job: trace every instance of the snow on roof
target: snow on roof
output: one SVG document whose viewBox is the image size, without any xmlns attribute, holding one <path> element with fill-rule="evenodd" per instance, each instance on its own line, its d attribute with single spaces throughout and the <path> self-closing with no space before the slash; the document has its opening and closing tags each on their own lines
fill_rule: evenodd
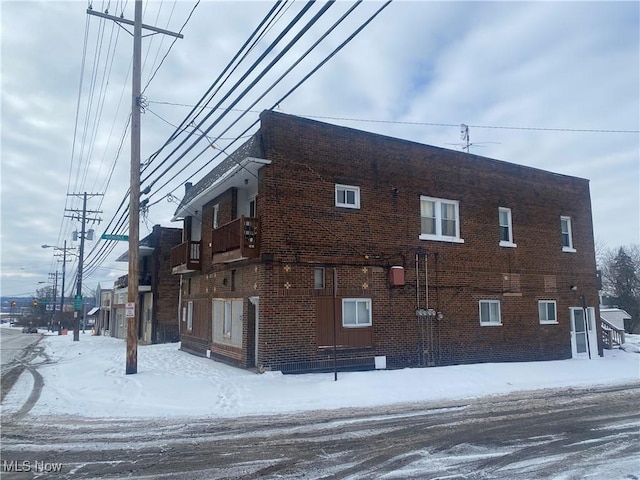
<svg viewBox="0 0 640 480">
<path fill-rule="evenodd" d="M 609 322 L 618 320 L 631 319 L 631 315 L 624 310 L 619 308 L 600 308 L 600 316 Z"/>
</svg>

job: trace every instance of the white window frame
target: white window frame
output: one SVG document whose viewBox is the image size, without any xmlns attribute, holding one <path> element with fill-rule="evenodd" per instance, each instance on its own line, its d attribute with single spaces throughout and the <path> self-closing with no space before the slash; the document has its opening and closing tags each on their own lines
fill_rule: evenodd
<svg viewBox="0 0 640 480">
<path fill-rule="evenodd" d="M 192 331 L 193 329 L 193 301 L 188 301 L 187 306 L 187 313 L 186 311 L 187 317 L 187 331 Z"/>
<path fill-rule="evenodd" d="M 324 289 L 325 287 L 325 268 L 323 267 L 315 267 L 314 270 L 314 289 L 318 290 L 319 289 Z M 316 276 L 318 274 L 322 275 L 321 276 L 321 280 L 320 285 L 318 284 Z"/>
<path fill-rule="evenodd" d="M 571 217 L 567 216 L 560 216 L 561 224 L 561 231 L 562 251 L 565 252 L 575 253 L 576 251 L 573 244 L 572 233 Z M 566 235 L 568 239 L 568 245 L 564 245 L 564 236 Z M 564 231 L 564 227 L 565 223 L 567 227 L 567 231 Z"/>
<path fill-rule="evenodd" d="M 460 224 L 459 201 L 425 196 L 420 196 L 420 217 L 422 220 L 422 202 L 425 201 L 434 203 L 435 225 L 435 234 L 427 233 L 422 233 L 422 225 L 421 228 L 421 232 L 419 236 L 419 240 L 426 240 L 441 241 L 459 243 L 464 243 L 464 240 L 460 238 Z M 447 236 L 442 234 L 442 205 L 446 205 L 454 205 L 455 221 L 455 236 Z"/>
<path fill-rule="evenodd" d="M 219 225 L 219 204 L 217 204 L 213 206 L 212 217 L 212 227 L 213 229 L 217 229 Z"/>
<path fill-rule="evenodd" d="M 538 303 L 538 318 L 540 324 L 558 324 L 558 318 L 557 305 L 555 300 L 539 300 Z M 548 307 L 549 303 L 553 305 L 555 319 L 551 320 L 547 318 L 543 318 L 542 312 L 543 312 L 542 308 L 544 305 L 544 317 L 548 316 Z"/>
<path fill-rule="evenodd" d="M 479 300 L 479 317 L 481 326 L 502 326 L 501 313 L 501 306 L 499 300 Z M 489 319 L 484 321 L 483 320 L 482 311 L 482 307 L 484 304 L 489 305 Z M 491 305 L 497 305 L 497 319 L 491 319 Z"/>
<path fill-rule="evenodd" d="M 335 186 L 335 206 L 345 208 L 360 209 L 360 188 L 356 186 L 337 184 Z M 354 192 L 354 203 L 347 203 L 347 192 Z M 343 191 L 345 200 L 344 202 L 340 202 L 338 196 L 340 191 Z"/>
<path fill-rule="evenodd" d="M 518 246 L 513 241 L 513 237 L 512 214 L 511 209 L 506 207 L 499 207 L 499 219 L 500 237 L 499 246 L 514 248 Z M 507 227 L 508 235 L 508 240 L 502 240 L 502 229 Z M 502 213 L 506 213 L 507 217 L 507 224 L 503 226 L 501 216 Z"/>
<path fill-rule="evenodd" d="M 372 326 L 372 317 L 371 298 L 342 298 L 342 326 L 345 328 L 359 328 L 368 327 Z M 355 303 L 356 320 L 356 324 L 345 324 L 345 303 Z M 358 303 L 366 303 L 367 305 L 366 309 L 368 313 L 368 317 L 365 322 L 360 321 L 358 317 Z"/>
</svg>

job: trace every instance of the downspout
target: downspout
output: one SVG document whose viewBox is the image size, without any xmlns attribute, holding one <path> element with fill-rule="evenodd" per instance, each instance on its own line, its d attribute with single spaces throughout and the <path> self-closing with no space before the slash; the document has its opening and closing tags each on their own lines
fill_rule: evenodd
<svg viewBox="0 0 640 480">
<path fill-rule="evenodd" d="M 180 341 L 181 344 L 181 333 L 182 325 L 181 327 L 182 321 L 181 315 L 182 313 L 182 303 L 183 281 L 183 276 L 182 274 L 180 275 L 179 294 L 178 309 L 177 313 L 178 325 L 178 329 Z"/>
<path fill-rule="evenodd" d="M 418 342 L 418 366 L 424 366 L 424 323 L 421 315 L 420 314 L 420 304 L 419 281 L 419 256 L 417 252 L 415 255 L 416 285 L 416 308 L 415 306 L 416 321 L 418 322 L 418 326 L 420 330 L 420 339 Z"/>
</svg>

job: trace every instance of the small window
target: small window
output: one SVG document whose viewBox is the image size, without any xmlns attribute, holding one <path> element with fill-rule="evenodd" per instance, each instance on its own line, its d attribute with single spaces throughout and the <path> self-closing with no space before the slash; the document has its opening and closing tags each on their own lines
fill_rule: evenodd
<svg viewBox="0 0 640 480">
<path fill-rule="evenodd" d="M 213 229 L 217 229 L 219 225 L 219 218 L 218 220 L 219 212 L 219 204 L 215 204 L 213 208 L 212 219 L 212 227 Z"/>
<path fill-rule="evenodd" d="M 340 185 L 336 184 L 335 189 L 335 205 L 339 207 L 351 208 L 358 209 L 360 208 L 360 191 L 359 187 L 355 186 Z"/>
<path fill-rule="evenodd" d="M 539 321 L 542 324 L 546 324 L 550 323 L 553 324 L 557 324 L 556 307 L 556 301 L 551 301 L 546 300 L 538 302 Z"/>
<path fill-rule="evenodd" d="M 325 269 L 322 267 L 316 267 L 318 268 L 314 268 L 314 289 L 324 289 L 325 287 Z"/>
<path fill-rule="evenodd" d="M 447 241 L 461 243 L 465 242 L 460 237 L 459 206 L 458 201 L 421 196 L 420 201 L 421 229 L 420 240 L 426 240 Z"/>
<path fill-rule="evenodd" d="M 506 247 L 516 247 L 517 245 L 513 242 L 512 219 L 511 209 L 503 207 L 499 207 L 499 218 L 500 238 L 499 245 Z"/>
<path fill-rule="evenodd" d="M 249 212 L 248 210 L 249 217 L 254 218 L 257 216 L 257 203 L 255 195 L 254 197 L 249 200 Z"/>
<path fill-rule="evenodd" d="M 231 285 L 230 287 L 231 291 L 235 291 L 237 287 L 237 270 L 233 269 L 235 270 L 231 270 Z"/>
<path fill-rule="evenodd" d="M 342 301 L 342 320 L 343 327 L 364 327 L 372 325 L 371 306 L 371 299 L 363 299 L 347 298 Z"/>
<path fill-rule="evenodd" d="M 187 305 L 187 329 L 188 331 L 192 331 L 193 327 L 193 301 L 189 301 Z"/>
<path fill-rule="evenodd" d="M 500 303 L 498 300 L 480 300 L 479 304 L 480 320 L 481 325 L 500 325 L 502 324 L 501 320 Z"/>
<path fill-rule="evenodd" d="M 561 224 L 562 246 L 562 252 L 573 252 L 577 251 L 573 248 L 571 221 L 570 217 L 561 216 Z"/>
</svg>

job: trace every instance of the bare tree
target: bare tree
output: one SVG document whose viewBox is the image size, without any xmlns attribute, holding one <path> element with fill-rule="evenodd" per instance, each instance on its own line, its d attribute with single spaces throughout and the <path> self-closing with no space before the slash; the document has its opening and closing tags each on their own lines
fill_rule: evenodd
<svg viewBox="0 0 640 480">
<path fill-rule="evenodd" d="M 616 250 L 609 250 L 602 253 L 598 260 L 601 273 L 604 294 L 609 297 L 614 305 L 630 314 L 631 320 L 629 328 L 630 332 L 636 332 L 640 324 L 640 245 L 635 244 L 627 247 L 621 247 Z"/>
</svg>

